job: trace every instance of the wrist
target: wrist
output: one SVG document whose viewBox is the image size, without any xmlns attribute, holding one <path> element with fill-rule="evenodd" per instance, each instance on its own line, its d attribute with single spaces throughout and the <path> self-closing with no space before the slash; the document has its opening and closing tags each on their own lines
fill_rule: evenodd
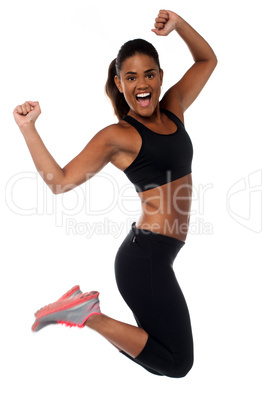
<svg viewBox="0 0 267 402">
<path fill-rule="evenodd" d="M 35 124 L 35 122 L 31 121 L 30 121 L 29 122 L 21 124 L 20 126 L 19 124 L 19 128 L 21 132 L 24 136 L 28 134 L 33 131 L 36 131 Z"/>
<path fill-rule="evenodd" d="M 178 34 L 179 32 L 183 26 L 183 25 L 185 22 L 185 21 L 181 16 L 177 15 L 175 23 L 175 29 Z"/>
</svg>

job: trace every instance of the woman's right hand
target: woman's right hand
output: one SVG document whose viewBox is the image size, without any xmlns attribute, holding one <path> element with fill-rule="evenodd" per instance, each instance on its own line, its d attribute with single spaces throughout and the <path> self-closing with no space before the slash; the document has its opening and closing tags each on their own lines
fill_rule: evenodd
<svg viewBox="0 0 267 402">
<path fill-rule="evenodd" d="M 35 123 L 38 117 L 41 113 L 39 102 L 35 102 L 29 101 L 21 105 L 19 105 L 14 109 L 13 114 L 16 122 L 20 128 L 30 123 Z"/>
<path fill-rule="evenodd" d="M 177 14 L 171 11 L 167 10 L 160 10 L 158 15 L 156 19 L 155 20 L 154 29 L 152 29 L 152 33 L 153 32 L 157 35 L 161 36 L 165 36 L 169 35 L 169 33 L 178 28 L 179 23 L 181 19 L 181 17 Z"/>
</svg>

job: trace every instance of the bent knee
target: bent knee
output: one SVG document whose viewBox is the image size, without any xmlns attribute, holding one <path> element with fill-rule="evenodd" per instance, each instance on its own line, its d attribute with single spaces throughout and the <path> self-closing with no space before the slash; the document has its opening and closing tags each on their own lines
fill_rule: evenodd
<svg viewBox="0 0 267 402">
<path fill-rule="evenodd" d="M 168 373 L 166 373 L 166 376 L 174 378 L 182 378 L 186 376 L 189 372 L 191 369 L 193 365 L 193 358 L 192 358 L 181 361 L 176 361 L 174 365 L 168 370 Z"/>
</svg>

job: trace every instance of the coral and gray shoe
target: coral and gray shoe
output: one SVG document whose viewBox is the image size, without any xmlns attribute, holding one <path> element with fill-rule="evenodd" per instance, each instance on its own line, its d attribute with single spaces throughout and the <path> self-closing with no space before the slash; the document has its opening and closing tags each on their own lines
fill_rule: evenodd
<svg viewBox="0 0 267 402">
<path fill-rule="evenodd" d="M 75 296 L 70 297 L 66 298 L 61 298 L 57 301 L 42 308 L 35 313 L 36 319 L 31 329 L 35 332 L 40 330 L 45 326 L 58 323 L 65 324 L 68 326 L 84 327 L 86 321 L 91 315 L 95 314 L 100 315 L 101 313 L 99 305 L 99 292 L 93 291 L 89 293 L 80 293 Z"/>
<path fill-rule="evenodd" d="M 77 285 L 75 286 L 68 291 L 62 296 L 57 300 L 60 301 L 72 298 L 82 293 L 81 289 L 80 291 L 80 287 L 81 286 Z M 39 311 L 35 313 L 35 317 L 36 315 L 40 310 Z"/>
<path fill-rule="evenodd" d="M 81 289 L 80 291 L 80 287 L 81 286 L 77 285 L 75 286 L 65 293 L 58 301 L 59 301 L 71 298 L 76 296 L 82 293 Z"/>
</svg>

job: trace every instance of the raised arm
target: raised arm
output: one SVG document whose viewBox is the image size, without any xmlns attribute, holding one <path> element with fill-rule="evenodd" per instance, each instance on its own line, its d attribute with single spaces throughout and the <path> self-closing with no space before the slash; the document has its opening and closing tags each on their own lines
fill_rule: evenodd
<svg viewBox="0 0 267 402">
<path fill-rule="evenodd" d="M 194 59 L 194 63 L 192 66 L 176 84 L 167 91 L 161 102 L 162 107 L 168 108 L 174 112 L 181 111 L 184 113 L 187 108 L 193 103 L 207 82 L 217 64 L 217 59 L 212 49 L 202 36 L 195 31 L 182 17 L 171 11 L 161 10 L 155 21 L 155 27 L 152 31 L 161 36 L 165 36 L 175 30 L 187 45 Z"/>
<path fill-rule="evenodd" d="M 41 112 L 41 110 L 38 102 L 27 102 L 16 107 L 13 113 L 15 119 L 23 135 L 32 157 L 34 163 L 38 171 L 43 179 L 50 188 L 54 194 L 58 194 L 68 191 L 81 184 L 93 176 L 98 172 L 109 162 L 116 151 L 116 145 L 113 141 L 114 135 L 114 128 L 110 126 L 102 130 L 93 137 L 79 155 L 78 155 L 62 169 L 49 152 L 45 146 L 35 127 L 35 122 Z"/>
</svg>

